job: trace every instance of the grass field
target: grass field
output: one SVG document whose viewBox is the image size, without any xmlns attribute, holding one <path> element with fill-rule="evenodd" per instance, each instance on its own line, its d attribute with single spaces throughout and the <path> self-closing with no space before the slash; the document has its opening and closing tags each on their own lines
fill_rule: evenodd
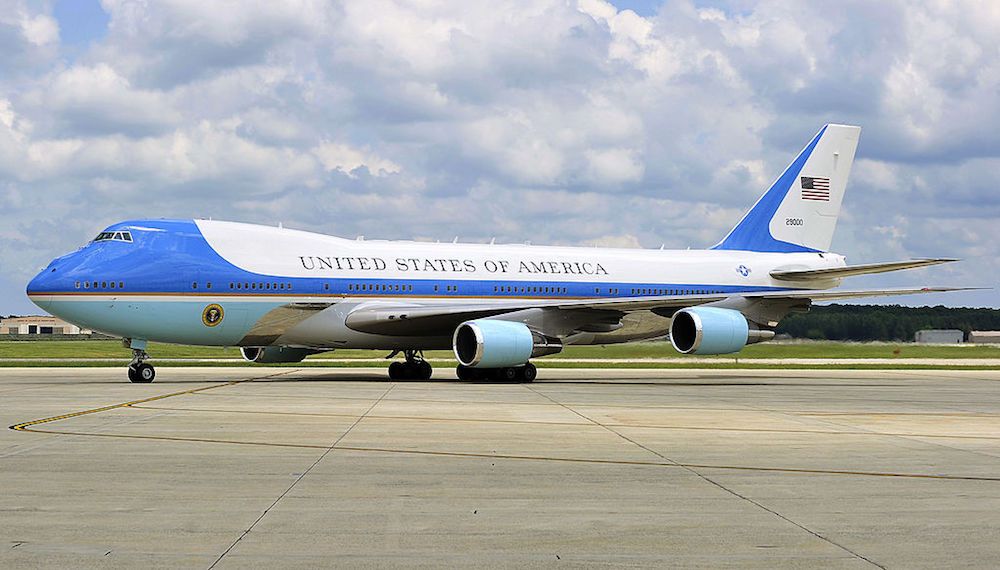
<svg viewBox="0 0 1000 570">
<path fill-rule="evenodd" d="M 1000 359 L 1000 346 L 948 345 L 922 345 L 902 343 L 781 342 L 751 345 L 736 355 L 722 356 L 731 360 L 706 364 L 676 353 L 667 342 L 645 342 L 625 345 L 567 347 L 562 353 L 535 360 L 539 366 L 578 367 L 612 366 L 619 367 L 663 367 L 767 368 L 780 365 L 753 361 L 763 359 L 795 358 L 800 359 L 886 359 L 885 363 L 867 364 L 802 364 L 795 367 L 820 367 L 875 368 L 905 365 L 908 358 L 941 359 L 950 361 L 949 366 L 962 366 L 962 360 Z M 131 354 L 117 341 L 0 341 L 0 366 L 111 365 L 127 361 Z M 234 348 L 202 347 L 151 343 L 147 351 L 156 359 L 192 359 L 191 363 L 159 361 L 161 366 L 206 365 L 196 359 L 240 359 L 239 349 Z M 338 350 L 313 356 L 297 366 L 384 366 L 385 351 L 359 350 Z M 450 351 L 429 351 L 425 356 L 430 359 L 454 359 Z M 576 359 L 613 359 L 630 362 L 598 363 L 569 362 Z M 641 362 L 647 359 L 666 359 L 670 362 Z M 38 359 L 31 362 L 4 360 L 4 359 Z M 353 359 L 371 359 L 370 363 L 359 363 Z M 968 362 L 966 366 L 981 367 L 977 362 Z M 936 368 L 941 365 L 929 365 L 923 367 Z"/>
</svg>

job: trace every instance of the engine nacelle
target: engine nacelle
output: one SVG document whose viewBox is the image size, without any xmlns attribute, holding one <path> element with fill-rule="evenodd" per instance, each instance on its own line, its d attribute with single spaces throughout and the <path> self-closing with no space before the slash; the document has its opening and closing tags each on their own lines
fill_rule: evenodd
<svg viewBox="0 0 1000 570">
<path fill-rule="evenodd" d="M 293 363 L 300 362 L 307 356 L 318 353 L 323 351 L 302 348 L 297 348 L 276 346 L 274 347 L 241 347 L 241 354 L 245 360 L 257 363 Z"/>
<path fill-rule="evenodd" d="M 773 331 L 760 329 L 755 325 L 747 321 L 743 314 L 736 310 L 713 307 L 699 306 L 682 309 L 673 316 L 670 328 L 670 338 L 672 346 L 679 352 L 685 354 L 724 354 L 738 352 L 746 345 L 771 339 L 774 335 Z"/>
<path fill-rule="evenodd" d="M 463 322 L 456 330 L 453 339 L 454 354 L 461 365 L 473 368 L 490 368 L 513 367 L 525 364 L 532 357 L 560 352 L 563 346 L 560 342 L 533 332 L 523 323 L 488 319 Z"/>
</svg>

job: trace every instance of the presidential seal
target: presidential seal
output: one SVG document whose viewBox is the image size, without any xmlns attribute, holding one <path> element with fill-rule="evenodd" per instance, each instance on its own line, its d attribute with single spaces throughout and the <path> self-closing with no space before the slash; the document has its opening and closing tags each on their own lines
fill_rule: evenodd
<svg viewBox="0 0 1000 570">
<path fill-rule="evenodd" d="M 214 327 L 221 323 L 224 317 L 224 312 L 222 307 L 217 304 L 210 304 L 203 310 L 202 317 L 203 324 L 208 327 Z"/>
</svg>

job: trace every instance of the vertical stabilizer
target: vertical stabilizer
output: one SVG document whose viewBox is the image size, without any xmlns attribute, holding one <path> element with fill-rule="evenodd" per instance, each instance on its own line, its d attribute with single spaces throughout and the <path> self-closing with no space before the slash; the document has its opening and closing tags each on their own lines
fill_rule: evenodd
<svg viewBox="0 0 1000 570">
<path fill-rule="evenodd" d="M 743 218 L 714 249 L 778 252 L 829 251 L 860 133 L 860 127 L 834 124 L 824 126 Z"/>
</svg>

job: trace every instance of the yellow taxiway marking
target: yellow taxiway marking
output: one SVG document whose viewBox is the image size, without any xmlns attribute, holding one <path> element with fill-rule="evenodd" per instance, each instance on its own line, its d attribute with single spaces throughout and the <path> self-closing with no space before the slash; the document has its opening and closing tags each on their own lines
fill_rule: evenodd
<svg viewBox="0 0 1000 570">
<path fill-rule="evenodd" d="M 8 427 L 16 431 L 61 435 L 201 443 L 311 449 L 328 449 L 342 451 L 487 459 L 500 459 L 614 465 L 625 465 L 766 472 L 798 474 L 815 474 L 948 480 L 963 480 L 1000 482 L 1000 477 L 885 472 L 827 469 L 678 463 L 663 461 L 623 460 L 561 457 L 528 455 L 420 450 L 336 445 L 332 447 L 324 445 L 249 441 L 153 435 L 116 434 L 54 429 L 39 429 L 35 426 L 123 408 L 145 409 L 138 405 L 184 395 L 188 395 L 291 373 L 291 370 L 267 376 L 230 381 L 218 384 L 163 394 L 116 404 L 23 422 Z M 186 410 L 194 413 L 201 410 Z M 437 418 L 427 418 L 432 421 Z"/>
<path fill-rule="evenodd" d="M 9 426 L 10 429 L 17 431 L 27 431 L 43 433 L 56 433 L 45 430 L 28 429 L 34 426 L 72 418 L 123 408 L 129 407 L 182 395 L 192 394 L 252 381 L 257 378 L 238 380 L 175 392 L 110 405 L 101 407 L 33 420 Z M 289 373 L 283 372 L 267 376 L 261 378 L 267 378 Z"/>
</svg>

